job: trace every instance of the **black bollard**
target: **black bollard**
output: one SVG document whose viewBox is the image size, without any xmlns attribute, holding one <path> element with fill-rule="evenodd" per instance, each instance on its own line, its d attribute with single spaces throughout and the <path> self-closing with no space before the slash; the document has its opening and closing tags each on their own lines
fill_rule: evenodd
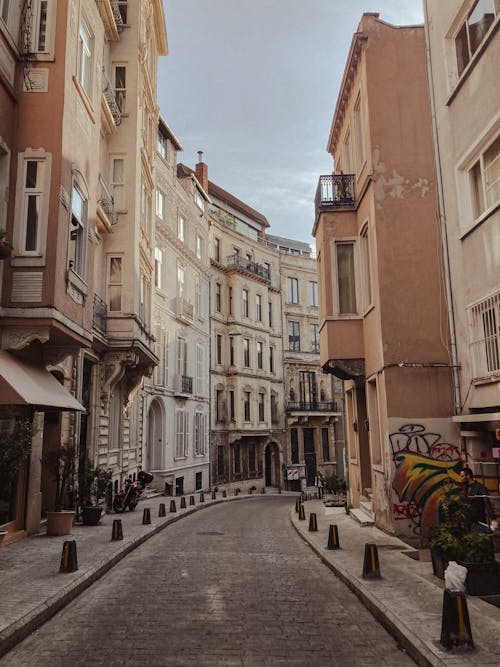
<svg viewBox="0 0 500 667">
<path fill-rule="evenodd" d="M 170 513 L 174 513 L 177 511 L 176 508 L 176 502 L 173 498 L 170 502 Z"/>
<path fill-rule="evenodd" d="M 365 549 L 363 569 L 362 578 L 381 578 L 378 555 L 377 546 L 376 544 L 370 544 L 365 544 Z"/>
<path fill-rule="evenodd" d="M 253 488 L 251 487 L 250 486 L 248 493 L 251 495 L 253 492 Z"/>
<path fill-rule="evenodd" d="M 442 617 L 441 643 L 445 648 L 450 649 L 455 646 L 467 645 L 474 647 L 470 624 L 466 598 L 464 594 L 459 592 L 452 592 L 445 589 L 444 591 Z"/>
<path fill-rule="evenodd" d="M 317 532 L 318 530 L 317 521 L 317 517 L 316 513 L 310 513 L 309 528 L 309 532 Z"/>
<path fill-rule="evenodd" d="M 143 517 L 142 524 L 145 525 L 151 524 L 150 508 L 144 508 L 143 513 Z"/>
<path fill-rule="evenodd" d="M 333 550 L 340 548 L 339 540 L 338 531 L 337 525 L 330 525 L 329 530 L 329 535 L 327 549 Z"/>
<path fill-rule="evenodd" d="M 122 523 L 121 519 L 114 519 L 113 522 L 112 531 L 112 535 L 111 540 L 114 541 L 118 541 L 123 539 Z"/>
<path fill-rule="evenodd" d="M 222 492 L 222 497 L 225 498 L 227 497 L 227 492 L 228 491 L 224 490 Z"/>
<path fill-rule="evenodd" d="M 190 506 L 194 506 L 195 504 L 195 500 L 194 496 L 190 496 L 189 503 Z"/>
<path fill-rule="evenodd" d="M 262 487 L 261 492 L 263 494 L 267 493 L 266 492 L 266 491 L 265 487 Z"/>
<path fill-rule="evenodd" d="M 201 492 L 200 491 L 199 500 L 200 503 L 205 502 L 204 495 L 204 494 L 205 493 Z"/>
<path fill-rule="evenodd" d="M 234 491 L 234 496 L 238 496 L 239 490 L 236 488 Z"/>
<path fill-rule="evenodd" d="M 166 510 L 165 505 L 164 503 L 160 503 L 159 506 L 158 516 L 161 517 L 165 517 L 166 515 Z"/>
<path fill-rule="evenodd" d="M 60 573 L 69 573 L 74 572 L 78 570 L 76 540 L 64 541 L 62 552 L 60 566 Z"/>
<path fill-rule="evenodd" d="M 299 520 L 305 520 L 305 511 L 304 506 L 301 502 L 299 509 Z"/>
<path fill-rule="evenodd" d="M 186 507 L 186 500 L 184 496 L 182 496 L 180 502 L 180 507 L 181 509 L 185 509 Z"/>
<path fill-rule="evenodd" d="M 301 498 L 299 497 L 296 498 L 295 508 L 295 512 L 298 513 L 301 505 Z"/>
<path fill-rule="evenodd" d="M 215 500 L 216 498 L 216 492 L 214 491 L 212 491 L 212 495 L 211 496 L 212 500 Z"/>
</svg>

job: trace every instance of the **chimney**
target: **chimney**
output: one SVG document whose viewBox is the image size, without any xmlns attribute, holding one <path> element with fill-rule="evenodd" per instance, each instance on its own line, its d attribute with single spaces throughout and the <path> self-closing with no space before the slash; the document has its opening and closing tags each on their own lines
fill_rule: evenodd
<svg viewBox="0 0 500 667">
<path fill-rule="evenodd" d="M 195 168 L 195 173 L 196 177 L 200 183 L 205 192 L 208 194 L 208 169 L 207 165 L 203 161 L 203 151 L 198 151 L 198 156 L 199 160 Z"/>
</svg>

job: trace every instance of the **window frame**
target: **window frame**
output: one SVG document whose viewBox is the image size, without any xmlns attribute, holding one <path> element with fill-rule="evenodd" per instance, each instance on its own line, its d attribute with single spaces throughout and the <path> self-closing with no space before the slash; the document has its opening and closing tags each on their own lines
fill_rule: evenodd
<svg viewBox="0 0 500 667">
<path fill-rule="evenodd" d="M 90 27 L 90 23 L 86 17 L 82 14 L 79 21 L 77 43 L 77 73 L 76 78 L 81 89 L 84 93 L 88 100 L 92 103 L 93 99 L 94 77 L 95 49 L 95 36 Z M 87 33 L 88 43 L 82 35 L 82 28 Z"/>
<path fill-rule="evenodd" d="M 299 304 L 299 282 L 298 278 L 289 276 L 287 278 L 287 304 Z"/>
</svg>

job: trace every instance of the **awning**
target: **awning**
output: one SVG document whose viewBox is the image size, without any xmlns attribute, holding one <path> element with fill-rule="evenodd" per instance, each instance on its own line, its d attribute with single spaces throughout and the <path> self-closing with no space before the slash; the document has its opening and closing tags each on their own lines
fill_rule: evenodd
<svg viewBox="0 0 500 667">
<path fill-rule="evenodd" d="M 492 412 L 490 413 L 475 413 L 471 414 L 457 415 L 452 417 L 452 421 L 457 422 L 463 423 L 465 422 L 470 423 L 481 422 L 500 421 L 500 412 Z"/>
<path fill-rule="evenodd" d="M 0 350 L 0 405 L 32 405 L 38 408 L 56 410 L 70 410 L 85 411 L 85 409 L 57 380 L 45 367 L 23 361 L 4 350 Z"/>
</svg>

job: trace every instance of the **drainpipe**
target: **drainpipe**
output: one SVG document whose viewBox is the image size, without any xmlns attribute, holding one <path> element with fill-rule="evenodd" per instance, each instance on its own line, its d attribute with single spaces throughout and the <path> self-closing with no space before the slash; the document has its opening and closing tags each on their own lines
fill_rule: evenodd
<svg viewBox="0 0 500 667">
<path fill-rule="evenodd" d="M 426 41 L 426 57 L 431 109 L 432 129 L 436 169 L 438 204 L 438 209 L 441 237 L 443 249 L 443 265 L 447 305 L 450 333 L 450 348 L 453 379 L 454 411 L 458 416 L 462 411 L 458 359 L 456 341 L 456 332 L 449 259 L 448 240 L 446 221 L 446 214 L 443 190 L 443 183 L 440 156 L 439 136 L 437 131 L 436 108 L 434 93 L 432 62 L 429 44 L 430 44 L 429 27 L 427 5 L 427 0 L 424 0 L 424 26 Z"/>
</svg>

